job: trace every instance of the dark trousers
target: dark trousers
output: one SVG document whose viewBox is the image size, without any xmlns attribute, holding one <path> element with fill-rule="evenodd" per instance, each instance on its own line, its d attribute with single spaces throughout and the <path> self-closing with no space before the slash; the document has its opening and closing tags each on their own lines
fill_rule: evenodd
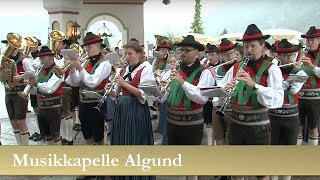
<svg viewBox="0 0 320 180">
<path fill-rule="evenodd" d="M 270 124 L 260 125 L 241 125 L 231 121 L 230 125 L 229 134 L 228 139 L 229 137 L 229 144 L 232 145 L 269 145 L 270 143 Z"/>
<path fill-rule="evenodd" d="M 105 109 L 103 107 L 100 112 L 94 108 L 98 103 L 84 103 L 80 102 L 79 107 L 79 117 L 81 124 L 81 129 L 85 140 L 86 139 L 94 138 L 95 142 L 98 142 L 104 139 L 104 126 L 105 112 L 104 114 Z"/>
<path fill-rule="evenodd" d="M 274 116 L 270 115 L 271 129 L 271 144 L 274 145 L 296 145 L 299 129 L 299 119 L 298 115 L 296 116 L 288 117 Z"/>
<path fill-rule="evenodd" d="M 205 105 L 204 103 L 203 109 L 203 113 L 204 123 L 207 124 L 212 124 L 212 116 L 213 106 L 212 101 L 208 101 Z"/>
<path fill-rule="evenodd" d="M 200 145 L 203 137 L 203 122 L 202 124 L 192 125 L 178 125 L 168 122 L 168 145 Z"/>
</svg>

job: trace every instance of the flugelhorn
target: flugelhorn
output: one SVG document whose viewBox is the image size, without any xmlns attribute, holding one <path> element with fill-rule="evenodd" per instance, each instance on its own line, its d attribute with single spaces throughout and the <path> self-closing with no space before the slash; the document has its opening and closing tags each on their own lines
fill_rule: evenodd
<svg viewBox="0 0 320 180">
<path fill-rule="evenodd" d="M 97 109 L 100 113 L 101 109 L 101 108 L 107 98 L 111 92 L 114 88 L 115 84 L 116 86 L 115 78 L 116 80 L 116 76 L 115 76 L 112 82 L 111 81 L 111 85 L 110 88 L 106 91 L 102 97 L 102 98 L 98 104 L 96 104 L 98 105 L 93 108 Z M 122 68 L 119 73 L 119 75 L 121 75 L 127 66 L 127 62 Z M 119 63 L 117 67 L 115 69 L 119 67 L 119 66 L 123 64 L 121 63 Z"/>
<path fill-rule="evenodd" d="M 54 73 L 57 77 L 61 78 L 66 71 L 70 69 L 70 60 L 65 60 L 65 62 L 62 67 L 56 66 L 52 68 L 54 69 L 52 69 Z M 70 45 L 70 49 L 73 49 L 78 54 L 80 58 L 79 60 L 86 59 L 88 58 L 88 55 L 86 54 L 83 55 L 83 50 L 81 46 L 77 44 L 73 43 L 75 44 Z"/>
<path fill-rule="evenodd" d="M 280 65 L 278 66 L 279 68 L 293 65 L 298 64 L 300 64 L 297 66 L 301 66 L 303 63 L 301 61 L 297 61 L 295 62 L 294 62 L 286 64 Z M 308 52 L 309 52 L 310 48 L 311 47 L 307 47 L 301 52 L 301 56 L 299 57 L 305 57 Z"/>
<path fill-rule="evenodd" d="M 223 104 L 217 112 L 216 110 L 216 114 L 220 117 L 225 117 L 225 112 L 224 112 L 226 107 L 227 107 L 230 102 L 231 98 L 231 96 L 230 97 L 226 97 L 224 98 L 224 102 Z M 236 92 L 237 86 L 237 85 L 239 82 L 237 79 L 233 78 L 234 79 L 230 80 L 235 82 L 235 84 L 232 88 L 228 88 L 226 91 L 231 95 L 232 95 L 235 90 Z M 239 68 L 236 75 L 234 76 L 237 76 L 239 72 L 241 72 L 247 65 L 250 59 L 251 58 L 247 57 L 242 61 L 244 61 L 241 67 L 239 67 Z"/>
<path fill-rule="evenodd" d="M 22 98 L 26 100 L 28 100 L 30 91 L 32 86 L 31 85 L 27 83 L 27 84 L 24 89 L 23 92 L 19 92 L 18 95 Z M 44 65 L 42 64 L 37 71 L 36 71 L 34 76 L 37 77 L 42 70 L 42 69 Z"/>
</svg>

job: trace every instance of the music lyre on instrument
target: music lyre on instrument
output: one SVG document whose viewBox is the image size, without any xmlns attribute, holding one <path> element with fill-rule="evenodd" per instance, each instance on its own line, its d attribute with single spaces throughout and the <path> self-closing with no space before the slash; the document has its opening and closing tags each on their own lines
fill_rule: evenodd
<svg viewBox="0 0 320 180">
<path fill-rule="evenodd" d="M 231 98 L 231 96 L 229 97 L 225 97 L 224 100 L 224 102 L 220 109 L 215 113 L 220 117 L 225 117 L 225 109 L 230 102 Z M 226 91 L 231 95 L 232 95 L 235 90 L 237 89 L 237 85 L 239 82 L 237 79 L 233 78 L 232 81 L 235 81 L 235 86 L 234 84 L 233 88 L 228 88 Z M 242 61 L 244 61 L 241 67 L 239 67 L 239 68 L 236 75 L 235 76 L 245 68 L 248 63 L 250 59 L 251 58 L 247 57 Z"/>
</svg>

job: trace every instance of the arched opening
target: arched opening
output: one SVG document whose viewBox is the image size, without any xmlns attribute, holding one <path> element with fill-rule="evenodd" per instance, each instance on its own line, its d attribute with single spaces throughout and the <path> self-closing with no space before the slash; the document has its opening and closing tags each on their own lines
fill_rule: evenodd
<svg viewBox="0 0 320 180">
<path fill-rule="evenodd" d="M 88 20 L 87 24 L 83 30 L 82 28 L 83 36 L 88 32 L 93 32 L 93 33 L 102 35 L 104 32 L 105 34 L 104 35 L 109 35 L 102 37 L 105 39 L 107 38 L 109 42 L 111 50 L 115 47 L 122 47 L 122 45 L 127 43 L 128 39 L 128 31 L 124 26 L 122 22 L 117 18 L 115 16 L 103 14 L 99 14 L 101 15 L 96 15 L 92 17 L 92 18 Z M 111 34 L 113 35 L 111 37 L 110 34 Z"/>
<path fill-rule="evenodd" d="M 60 32 L 60 23 L 58 21 L 54 21 L 52 24 L 52 30 L 59 30 Z"/>
</svg>

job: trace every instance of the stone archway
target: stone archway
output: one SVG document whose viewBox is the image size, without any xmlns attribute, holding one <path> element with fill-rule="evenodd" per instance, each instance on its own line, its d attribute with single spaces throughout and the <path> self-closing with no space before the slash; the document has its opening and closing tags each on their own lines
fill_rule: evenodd
<svg viewBox="0 0 320 180">
<path fill-rule="evenodd" d="M 124 24 L 119 18 L 114 15 L 106 13 L 99 13 L 101 14 L 97 14 L 88 19 L 88 20 L 85 25 L 84 28 L 81 29 L 82 34 L 85 35 L 90 27 L 97 22 L 102 21 L 108 21 L 114 24 L 118 29 L 121 32 L 122 36 L 122 44 L 126 44 L 128 41 L 128 28 L 124 26 Z"/>
</svg>

